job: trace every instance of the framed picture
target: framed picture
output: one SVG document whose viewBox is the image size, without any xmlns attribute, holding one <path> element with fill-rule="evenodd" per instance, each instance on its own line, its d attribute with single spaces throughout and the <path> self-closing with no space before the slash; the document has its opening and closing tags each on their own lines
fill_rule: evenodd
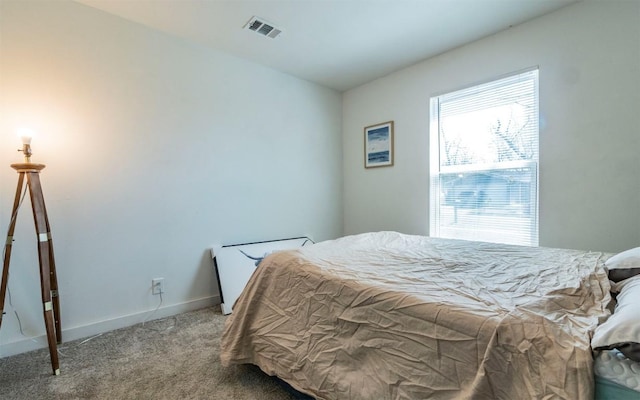
<svg viewBox="0 0 640 400">
<path fill-rule="evenodd" d="M 365 168 L 381 167 L 393 165 L 393 149 L 394 121 L 386 122 L 366 127 L 364 129 Z"/>
</svg>

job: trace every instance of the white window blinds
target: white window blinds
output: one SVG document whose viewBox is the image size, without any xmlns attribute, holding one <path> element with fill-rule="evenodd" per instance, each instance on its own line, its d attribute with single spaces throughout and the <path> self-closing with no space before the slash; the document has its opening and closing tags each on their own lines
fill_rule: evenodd
<svg viewBox="0 0 640 400">
<path fill-rule="evenodd" d="M 430 209 L 430 236 L 537 246 L 538 242 L 538 91 L 538 70 L 536 69 L 458 91 L 431 98 L 430 153 L 430 178 L 431 182 Z"/>
</svg>

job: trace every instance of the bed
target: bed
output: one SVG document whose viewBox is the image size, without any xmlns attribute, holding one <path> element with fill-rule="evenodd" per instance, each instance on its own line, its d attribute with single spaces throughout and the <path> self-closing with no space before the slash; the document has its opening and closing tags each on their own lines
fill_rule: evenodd
<svg viewBox="0 0 640 400">
<path fill-rule="evenodd" d="M 640 362 L 632 360 L 625 356 L 620 351 L 615 350 L 605 350 L 596 352 L 594 363 L 595 375 L 595 400 L 636 400 L 640 399 Z"/>
<path fill-rule="evenodd" d="M 290 251 L 275 252 L 263 260 L 234 306 L 221 340 L 221 360 L 224 365 L 247 363 L 255 364 L 268 374 L 277 376 L 297 390 L 319 399 L 523 399 L 538 398 L 593 399 L 595 391 L 591 339 L 594 329 L 609 316 L 610 286 L 604 262 L 610 255 L 596 252 L 505 245 L 432 238 L 389 232 L 378 232 L 345 237 Z"/>
<path fill-rule="evenodd" d="M 613 297 L 610 308 L 614 311 L 606 320 L 595 329 L 591 343 L 595 357 L 594 363 L 596 387 L 595 400 L 640 400 L 640 313 L 637 308 L 640 303 L 640 246 L 617 254 L 607 259 L 604 265 L 608 272 Z"/>
</svg>

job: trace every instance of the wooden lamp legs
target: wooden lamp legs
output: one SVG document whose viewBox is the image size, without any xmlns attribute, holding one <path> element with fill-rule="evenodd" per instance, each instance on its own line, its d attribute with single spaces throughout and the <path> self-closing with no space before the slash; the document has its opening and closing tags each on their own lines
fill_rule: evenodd
<svg viewBox="0 0 640 400">
<path fill-rule="evenodd" d="M 57 346 L 61 341 L 60 310 L 58 288 L 50 226 L 48 219 L 42 190 L 38 173 L 46 166 L 42 164 L 22 163 L 10 165 L 20 174 L 5 246 L 5 252 L 1 283 L 0 284 L 0 327 L 2 322 L 2 315 L 6 293 L 10 260 L 15 226 L 21 199 L 21 195 L 26 177 L 26 185 L 29 190 L 38 242 L 38 253 L 40 269 L 41 287 L 41 294 L 43 305 L 43 312 L 53 372 L 56 376 L 60 374 Z"/>
</svg>

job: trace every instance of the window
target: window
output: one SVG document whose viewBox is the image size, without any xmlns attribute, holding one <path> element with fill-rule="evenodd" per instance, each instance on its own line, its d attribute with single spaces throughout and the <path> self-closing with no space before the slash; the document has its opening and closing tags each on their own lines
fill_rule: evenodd
<svg viewBox="0 0 640 400">
<path fill-rule="evenodd" d="M 430 159 L 430 179 L 431 183 L 430 208 L 430 236 L 538 246 L 538 139 L 538 70 L 534 69 L 484 84 L 431 98 Z"/>
</svg>

